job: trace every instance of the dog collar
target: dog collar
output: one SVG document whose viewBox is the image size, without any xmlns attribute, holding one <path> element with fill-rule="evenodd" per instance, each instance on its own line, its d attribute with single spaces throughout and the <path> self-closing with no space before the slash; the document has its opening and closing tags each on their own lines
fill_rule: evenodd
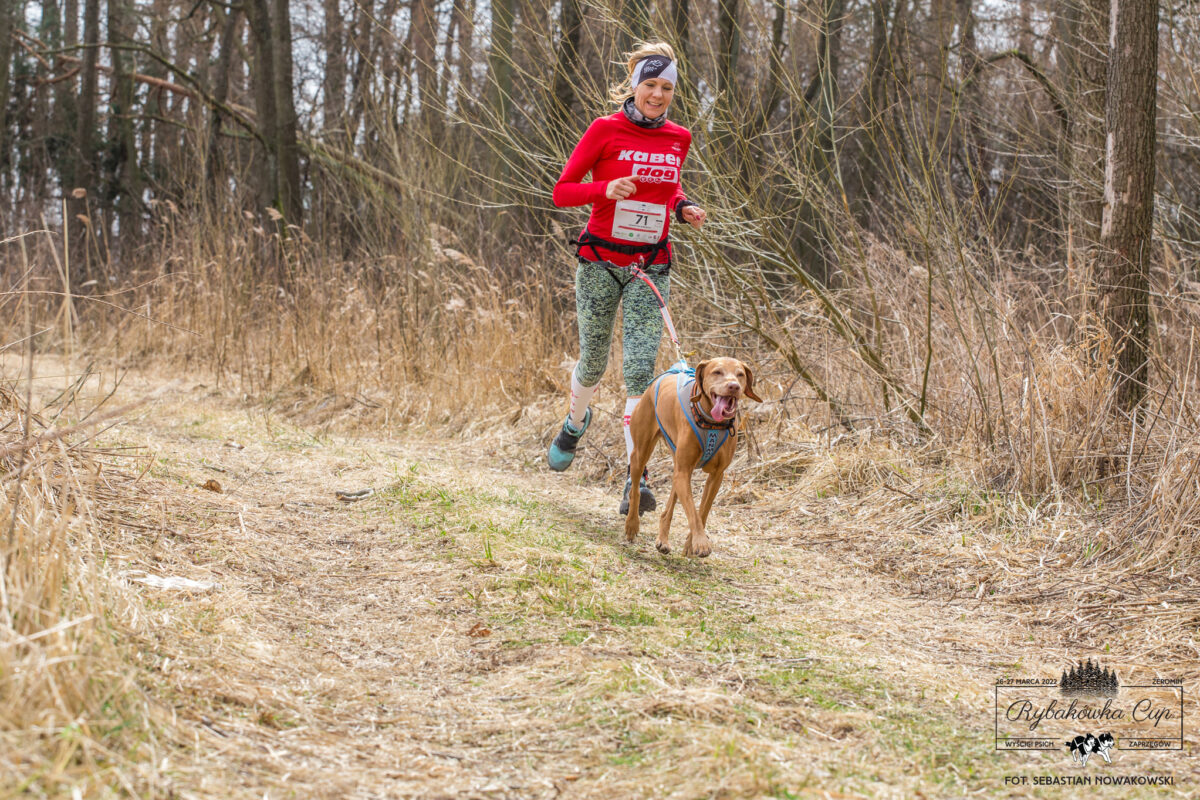
<svg viewBox="0 0 1200 800">
<path fill-rule="evenodd" d="M 700 401 L 691 401 L 691 407 L 692 415 L 700 427 L 707 429 L 723 429 L 727 430 L 733 427 L 736 419 L 736 415 L 726 420 L 719 422 L 715 420 L 707 413 L 703 409 Z"/>
</svg>

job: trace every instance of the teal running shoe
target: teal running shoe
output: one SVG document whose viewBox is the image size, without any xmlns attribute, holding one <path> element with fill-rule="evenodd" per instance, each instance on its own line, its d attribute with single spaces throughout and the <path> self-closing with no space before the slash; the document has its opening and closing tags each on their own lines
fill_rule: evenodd
<svg viewBox="0 0 1200 800">
<path fill-rule="evenodd" d="M 644 470 L 639 485 L 639 516 L 656 509 L 656 501 L 648 485 L 648 470 Z M 632 487 L 632 479 L 627 475 L 623 496 L 619 508 L 619 514 L 624 517 L 628 514 L 630 504 L 629 498 Z"/>
<path fill-rule="evenodd" d="M 585 411 L 585 417 L 580 427 L 576 429 L 571 424 L 569 415 L 564 422 L 562 428 L 550 446 L 547 455 L 547 461 L 551 471 L 565 471 L 573 461 L 578 443 L 589 426 L 592 418 L 592 411 L 590 407 Z"/>
</svg>

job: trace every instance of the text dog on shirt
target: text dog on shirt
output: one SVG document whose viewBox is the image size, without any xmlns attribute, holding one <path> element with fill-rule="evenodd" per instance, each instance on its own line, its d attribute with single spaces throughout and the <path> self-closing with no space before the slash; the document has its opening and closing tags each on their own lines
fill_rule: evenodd
<svg viewBox="0 0 1200 800">
<path fill-rule="evenodd" d="M 671 153 L 651 153 L 629 149 L 621 151 L 617 160 L 634 162 L 631 175 L 643 182 L 650 183 L 677 183 L 679 179 L 679 169 L 680 157 Z"/>
</svg>

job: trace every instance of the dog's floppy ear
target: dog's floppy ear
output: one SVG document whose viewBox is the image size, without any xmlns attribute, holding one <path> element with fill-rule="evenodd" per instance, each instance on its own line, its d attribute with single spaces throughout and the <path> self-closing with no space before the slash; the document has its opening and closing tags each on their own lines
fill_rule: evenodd
<svg viewBox="0 0 1200 800">
<path fill-rule="evenodd" d="M 695 380 L 690 399 L 691 403 L 699 403 L 703 397 L 704 391 L 703 385 L 704 377 L 704 373 L 709 363 L 706 359 L 700 362 L 695 369 Z"/>
<path fill-rule="evenodd" d="M 754 392 L 754 377 L 751 368 L 743 363 L 746 375 L 746 386 L 744 390 L 744 395 L 749 398 L 758 402 L 763 402 L 761 398 Z"/>
</svg>

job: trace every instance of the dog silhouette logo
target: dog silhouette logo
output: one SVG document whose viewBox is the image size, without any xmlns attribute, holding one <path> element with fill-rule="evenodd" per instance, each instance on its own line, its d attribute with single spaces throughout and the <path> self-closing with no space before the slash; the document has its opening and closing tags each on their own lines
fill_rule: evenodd
<svg viewBox="0 0 1200 800">
<path fill-rule="evenodd" d="M 1112 763 L 1108 752 L 1114 747 L 1114 738 L 1111 733 L 1105 732 L 1097 736 L 1090 733 L 1079 735 L 1065 742 L 1066 747 L 1070 750 L 1072 759 L 1082 767 L 1086 766 L 1087 762 L 1091 755 L 1095 753 L 1100 755 L 1106 763 Z"/>
</svg>

